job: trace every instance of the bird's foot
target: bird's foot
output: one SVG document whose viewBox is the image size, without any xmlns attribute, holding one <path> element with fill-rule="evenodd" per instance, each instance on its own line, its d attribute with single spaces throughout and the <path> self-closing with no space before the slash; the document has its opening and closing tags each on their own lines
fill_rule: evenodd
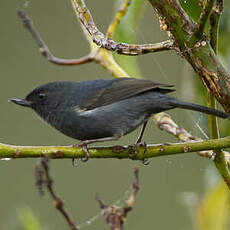
<svg viewBox="0 0 230 230">
<path fill-rule="evenodd" d="M 147 145 L 145 141 L 140 141 L 142 142 L 137 142 L 136 145 L 138 147 L 144 147 L 144 151 L 143 154 L 144 156 L 147 150 Z M 149 165 L 151 161 L 145 158 L 142 159 L 142 164 L 147 165 Z"/>
<path fill-rule="evenodd" d="M 130 155 L 132 156 L 130 157 L 133 157 L 138 154 L 137 148 L 139 147 L 143 147 L 144 149 L 143 155 L 145 155 L 145 154 L 147 150 L 147 146 L 146 142 L 142 141 L 138 142 L 137 140 L 136 145 L 135 143 L 132 147 L 132 151 Z M 143 158 L 142 161 L 142 163 L 145 165 L 147 165 L 151 162 L 147 159 Z"/>
<path fill-rule="evenodd" d="M 77 159 L 76 158 L 72 158 L 72 165 L 73 167 L 77 167 L 78 166 L 77 161 Z"/>
<path fill-rule="evenodd" d="M 146 142 L 137 142 L 133 145 L 130 145 L 130 151 L 131 149 L 130 154 L 132 157 L 137 155 L 138 153 L 138 148 L 140 147 L 144 147 L 144 153 L 145 153 L 147 149 L 147 145 Z"/>
</svg>

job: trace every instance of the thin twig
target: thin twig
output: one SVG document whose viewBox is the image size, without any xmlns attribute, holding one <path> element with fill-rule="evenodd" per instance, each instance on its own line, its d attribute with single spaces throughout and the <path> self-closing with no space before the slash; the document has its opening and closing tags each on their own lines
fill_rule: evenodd
<svg viewBox="0 0 230 230">
<path fill-rule="evenodd" d="M 87 63 L 93 60 L 93 56 L 90 54 L 84 57 L 76 59 L 64 59 L 58 58 L 52 55 L 52 54 L 48 48 L 45 43 L 42 39 L 39 33 L 38 33 L 33 25 L 32 21 L 23 11 L 19 10 L 18 12 L 17 10 L 18 15 L 22 20 L 24 25 L 32 35 L 35 40 L 36 41 L 40 51 L 50 62 L 61 65 L 77 65 Z"/>
<path fill-rule="evenodd" d="M 54 191 L 53 186 L 53 181 L 49 173 L 49 168 L 48 163 L 49 159 L 47 156 L 39 161 L 35 169 L 35 175 L 39 177 L 36 177 L 37 184 L 39 186 L 39 190 L 40 192 L 42 191 L 42 187 L 45 185 L 53 200 L 53 203 L 55 207 L 62 215 L 68 224 L 70 228 L 70 229 L 74 230 L 78 230 L 78 229 L 74 221 L 70 215 L 67 211 L 64 206 L 64 203 L 62 199 L 58 197 Z"/>
<path fill-rule="evenodd" d="M 93 42 L 96 43 L 99 47 L 104 48 L 108 50 L 117 52 L 118 54 L 131 55 L 131 56 L 144 54 L 167 50 L 171 49 L 174 43 L 170 40 L 154 44 L 145 44 L 141 45 L 137 44 L 117 43 L 111 39 L 107 39 L 105 35 L 101 32 L 98 29 L 94 22 L 90 12 L 87 8 L 83 0 L 71 0 L 72 2 L 73 8 L 77 16 L 82 24 L 86 29 L 92 37 Z"/>
<path fill-rule="evenodd" d="M 210 40 L 211 45 L 216 54 L 218 53 L 218 45 L 219 29 L 219 25 L 220 17 L 222 13 L 223 9 L 223 0 L 216 0 L 216 4 L 214 6 L 210 16 L 210 26 L 209 30 Z"/>
<path fill-rule="evenodd" d="M 119 207 L 115 205 L 107 206 L 109 205 L 104 204 L 104 202 L 97 196 L 96 195 L 96 200 L 97 200 L 100 206 L 100 207 L 103 211 L 106 218 L 106 221 L 112 230 L 122 230 L 123 228 L 124 220 L 125 222 L 128 212 L 130 212 L 133 208 L 137 193 L 139 190 L 139 170 L 140 169 L 136 168 L 134 170 L 134 180 L 132 188 L 132 191 L 129 197 L 124 206 L 125 207 Z"/>
<path fill-rule="evenodd" d="M 134 181 L 132 187 L 132 191 L 130 195 L 128 200 L 127 200 L 125 205 L 123 209 L 123 215 L 124 219 L 126 217 L 128 212 L 132 210 L 136 197 L 137 193 L 139 190 L 139 168 L 135 167 L 134 170 Z"/>
<path fill-rule="evenodd" d="M 209 19 L 209 17 L 212 11 L 213 5 L 214 7 L 215 0 L 206 0 L 203 6 L 203 8 L 198 21 L 194 32 L 195 37 L 198 37 L 196 38 L 201 39 L 203 35 L 205 28 L 206 25 Z"/>
<path fill-rule="evenodd" d="M 116 14 L 113 20 L 108 28 L 106 35 L 107 38 L 110 39 L 111 39 L 115 31 L 116 26 L 117 27 L 121 20 L 126 14 L 130 5 L 132 0 L 124 0 L 124 1 L 121 7 Z"/>
</svg>

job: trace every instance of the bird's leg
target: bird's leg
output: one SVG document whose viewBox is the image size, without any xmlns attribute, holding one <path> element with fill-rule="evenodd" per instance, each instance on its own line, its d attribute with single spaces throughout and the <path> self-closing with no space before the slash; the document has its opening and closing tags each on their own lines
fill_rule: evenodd
<svg viewBox="0 0 230 230">
<path fill-rule="evenodd" d="M 112 136 L 114 137 L 109 137 L 96 139 L 88 140 L 81 141 L 79 144 L 75 145 L 76 146 L 81 147 L 85 154 L 85 158 L 82 158 L 83 163 L 84 162 L 89 161 L 87 160 L 91 157 L 90 156 L 88 149 L 88 144 L 90 144 L 100 142 L 111 141 L 116 140 L 120 138 L 120 136 Z"/>
<path fill-rule="evenodd" d="M 140 145 L 142 142 L 142 138 L 147 125 L 148 120 L 147 122 L 146 120 L 143 124 L 142 128 L 141 129 L 140 133 L 136 142 L 136 145 Z"/>
<path fill-rule="evenodd" d="M 146 122 L 144 122 L 139 135 L 135 145 L 138 147 L 140 146 L 144 147 L 144 155 L 147 150 L 147 146 L 146 142 L 142 142 L 142 138 L 147 125 L 148 120 L 147 122 L 146 120 Z M 142 161 L 142 162 L 144 165 L 148 165 L 150 162 L 149 160 L 144 158 Z"/>
</svg>

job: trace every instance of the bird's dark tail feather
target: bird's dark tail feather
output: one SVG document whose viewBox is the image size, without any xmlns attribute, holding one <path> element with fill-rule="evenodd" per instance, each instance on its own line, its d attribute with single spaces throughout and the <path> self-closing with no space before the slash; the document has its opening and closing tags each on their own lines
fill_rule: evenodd
<svg viewBox="0 0 230 230">
<path fill-rule="evenodd" d="M 197 104 L 189 103 L 181 101 L 175 99 L 171 101 L 170 100 L 170 104 L 178 108 L 181 108 L 191 110 L 197 111 L 208 114 L 223 118 L 225 119 L 226 118 L 230 119 L 230 115 L 226 113 L 219 110 L 214 109 L 203 106 Z"/>
</svg>

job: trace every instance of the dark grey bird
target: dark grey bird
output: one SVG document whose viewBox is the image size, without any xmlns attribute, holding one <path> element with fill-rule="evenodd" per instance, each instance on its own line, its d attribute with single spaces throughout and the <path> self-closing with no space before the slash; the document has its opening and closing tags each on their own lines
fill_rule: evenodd
<svg viewBox="0 0 230 230">
<path fill-rule="evenodd" d="M 172 85 L 168 85 L 157 83 L 151 81 L 132 78 L 121 78 L 117 79 L 93 80 L 78 82 L 52 82 L 39 86 L 27 95 L 25 99 L 11 99 L 11 101 L 19 105 L 32 108 L 35 112 L 49 124 L 64 134 L 75 139 L 81 140 L 79 145 L 85 152 L 87 157 L 89 157 L 89 153 L 86 146 L 91 143 L 115 140 L 135 130 L 138 126 L 143 125 L 139 138 L 137 139 L 137 143 L 141 143 L 143 134 L 148 120 L 154 114 L 175 108 L 179 108 L 198 111 L 204 113 L 209 114 L 223 118 L 229 118 L 229 114 L 221 111 L 195 104 L 181 101 L 166 94 L 173 92 Z"/>
</svg>

